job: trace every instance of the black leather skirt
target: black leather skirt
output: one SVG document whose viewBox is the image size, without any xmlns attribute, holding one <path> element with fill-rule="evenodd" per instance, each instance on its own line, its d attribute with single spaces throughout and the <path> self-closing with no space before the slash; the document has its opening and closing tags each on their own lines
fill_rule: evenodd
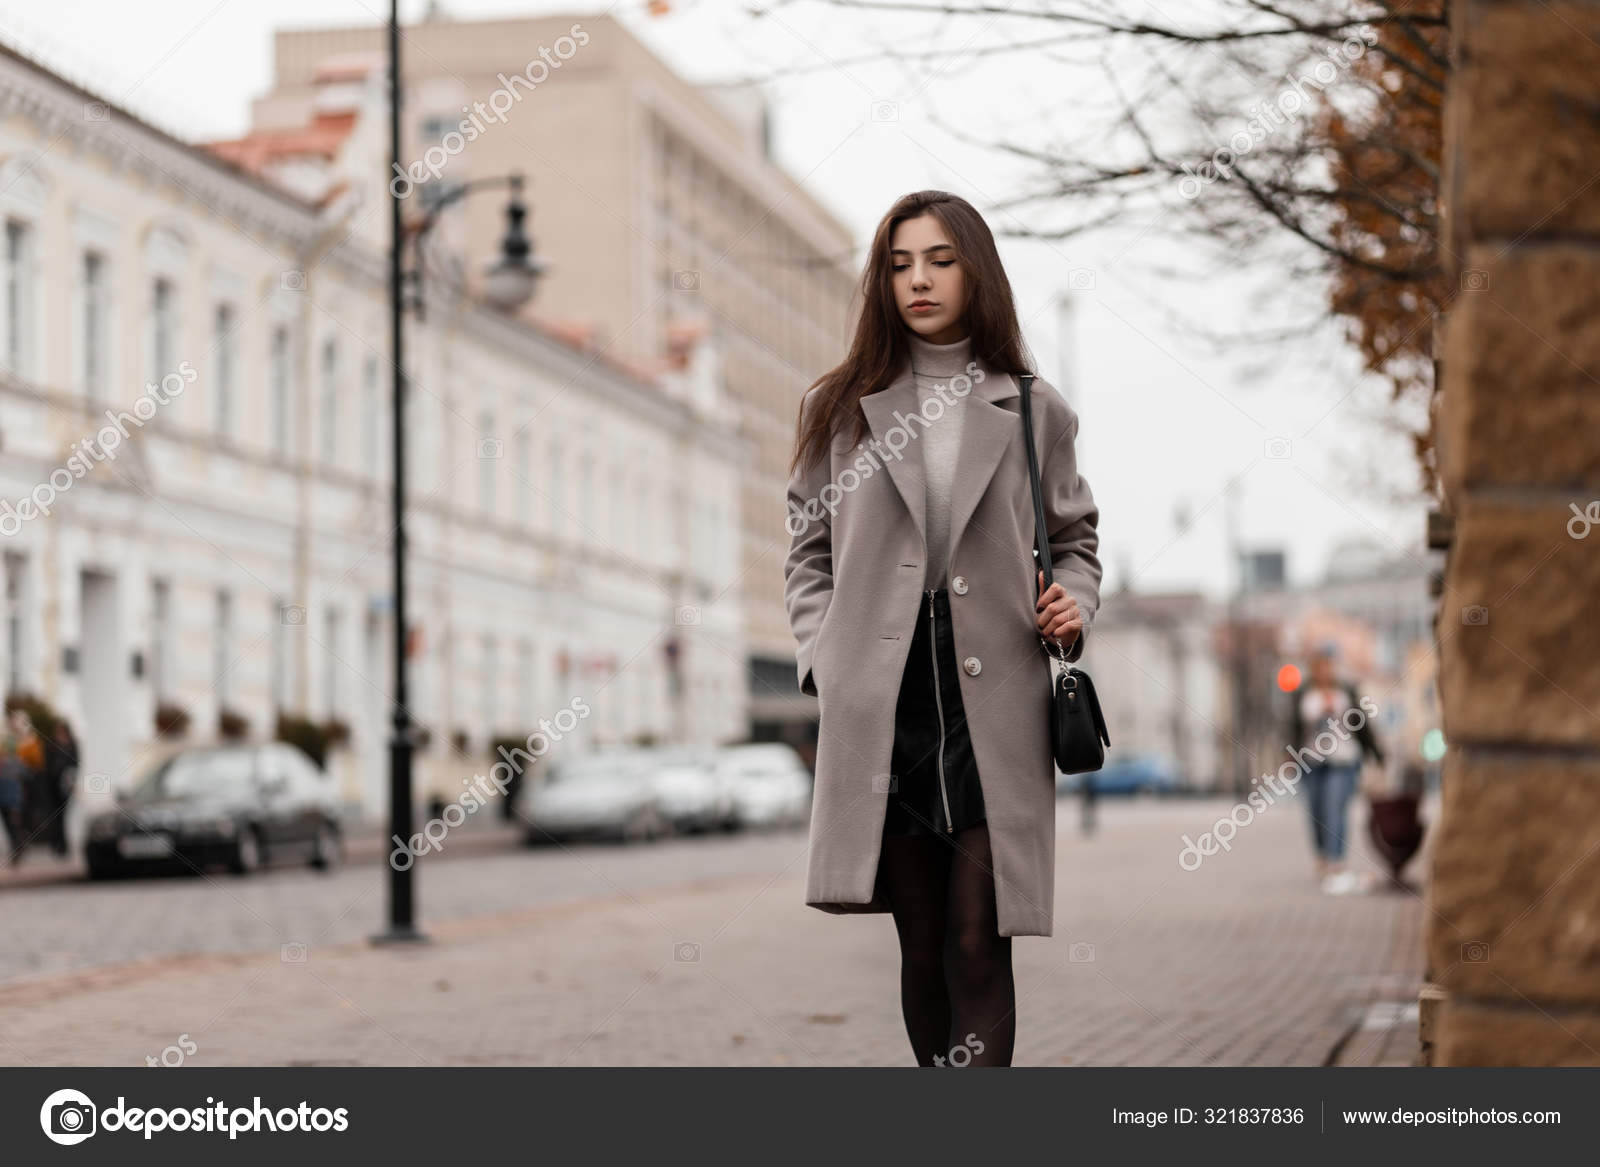
<svg viewBox="0 0 1600 1167">
<path fill-rule="evenodd" d="M 985 820 L 984 800 L 960 691 L 948 591 L 944 588 L 923 590 L 919 616 L 905 664 L 897 703 L 891 765 L 891 781 L 883 833 L 899 835 L 925 833 L 944 837 Z"/>
</svg>

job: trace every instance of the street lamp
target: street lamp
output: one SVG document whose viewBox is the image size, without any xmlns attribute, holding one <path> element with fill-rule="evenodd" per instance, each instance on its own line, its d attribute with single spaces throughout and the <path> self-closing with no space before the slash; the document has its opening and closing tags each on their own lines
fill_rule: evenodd
<svg viewBox="0 0 1600 1167">
<path fill-rule="evenodd" d="M 509 179 L 511 197 L 507 207 L 507 229 L 502 241 L 500 257 L 486 270 L 484 290 L 486 298 L 503 311 L 513 311 L 532 299 L 539 279 L 545 271 L 545 264 L 531 256 L 532 246 L 524 231 L 526 209 L 521 200 L 521 175 L 511 175 Z"/>
<path fill-rule="evenodd" d="M 509 312 L 530 300 L 545 266 L 531 256 L 532 248 L 522 226 L 527 212 L 520 199 L 522 177 L 516 174 L 441 187 L 420 218 L 407 226 L 398 192 L 391 183 L 390 289 L 393 377 L 392 414 L 392 457 L 394 680 L 390 750 L 390 836 L 406 846 L 413 835 L 413 731 L 408 704 L 407 668 L 408 628 L 406 609 L 405 459 L 404 415 L 407 392 L 403 328 L 408 283 L 419 318 L 423 314 L 421 244 L 442 210 L 473 191 L 493 186 L 509 186 L 508 224 L 500 256 L 486 274 L 485 297 L 498 308 Z M 372 938 L 377 943 L 417 942 L 426 939 L 415 925 L 413 874 L 416 856 L 403 863 L 391 861 L 388 929 Z M 389 26 L 390 146 L 394 173 L 402 173 L 400 149 L 401 86 L 398 0 L 391 0 Z M 416 250 L 411 272 L 405 271 L 405 247 L 409 240 Z"/>
<path fill-rule="evenodd" d="M 484 299 L 500 310 L 512 312 L 531 300 L 547 265 L 532 255 L 532 247 L 524 228 L 527 211 L 521 197 L 523 178 L 518 172 L 506 175 L 424 188 L 424 213 L 405 228 L 405 235 L 413 245 L 413 266 L 401 276 L 410 289 L 409 303 L 420 320 L 424 310 L 422 244 L 444 210 L 473 193 L 492 188 L 509 187 L 510 196 L 506 209 L 507 223 L 498 258 L 484 270 Z"/>
</svg>

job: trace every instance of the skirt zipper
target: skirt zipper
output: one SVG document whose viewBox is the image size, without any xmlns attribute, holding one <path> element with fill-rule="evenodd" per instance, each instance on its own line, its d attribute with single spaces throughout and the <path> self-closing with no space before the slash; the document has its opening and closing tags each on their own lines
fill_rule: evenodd
<svg viewBox="0 0 1600 1167">
<path fill-rule="evenodd" d="M 937 763 L 941 797 L 947 821 L 946 832 L 953 833 L 953 825 L 949 805 L 945 779 L 944 760 L 945 728 L 939 670 L 935 618 L 935 591 L 930 589 L 928 593 L 929 603 L 930 632 L 929 641 L 933 668 L 936 705 L 939 723 L 939 750 Z"/>
</svg>

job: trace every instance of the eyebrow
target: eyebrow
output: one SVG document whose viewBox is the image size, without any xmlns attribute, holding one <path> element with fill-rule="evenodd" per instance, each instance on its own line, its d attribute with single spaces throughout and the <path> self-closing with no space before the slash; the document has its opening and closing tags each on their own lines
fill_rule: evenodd
<svg viewBox="0 0 1600 1167">
<path fill-rule="evenodd" d="M 923 250 L 923 254 L 929 254 L 935 251 L 942 250 L 954 250 L 953 245 L 946 243 L 939 243 Z M 907 249 L 891 249 L 891 255 L 907 255 L 912 254 Z"/>
</svg>

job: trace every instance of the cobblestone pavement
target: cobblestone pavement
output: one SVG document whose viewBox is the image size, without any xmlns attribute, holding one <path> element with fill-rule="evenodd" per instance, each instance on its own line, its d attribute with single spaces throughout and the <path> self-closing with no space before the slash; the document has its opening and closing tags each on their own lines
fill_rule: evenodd
<svg viewBox="0 0 1600 1167">
<path fill-rule="evenodd" d="M 263 950 L 294 942 L 323 945 L 366 939 L 385 922 L 388 868 L 376 858 L 376 839 L 366 859 L 325 875 L 305 867 L 281 867 L 243 878 L 221 872 L 145 877 L 101 883 L 82 881 L 0 891 L 0 917 L 8 931 L 0 950 L 0 995 L 18 979 L 157 958 Z M 419 914 L 433 921 L 499 913 L 540 903 L 606 894 L 715 874 L 771 872 L 805 848 L 804 835 L 787 834 L 781 842 L 758 834 L 716 835 L 667 841 L 648 847 L 595 844 L 567 847 L 523 848 L 520 831 L 492 828 L 469 840 L 477 846 L 469 858 L 454 857 L 455 838 L 446 837 L 446 851 L 422 861 L 417 881 Z"/>
<path fill-rule="evenodd" d="M 804 832 L 639 847 L 536 851 L 433 865 L 421 899 L 431 944 L 375 949 L 364 941 L 382 901 L 372 872 L 346 871 L 330 883 L 292 874 L 218 891 L 172 884 L 40 890 L 6 900 L 6 912 L 38 897 L 28 920 L 9 919 L 8 941 L 82 907 L 99 915 L 95 952 L 129 953 L 144 930 L 178 932 L 209 952 L 18 980 L 0 986 L 0 1060 L 10 1064 L 138 1064 L 187 1038 L 188 1064 L 911 1065 L 897 1004 L 898 956 L 888 915 L 834 916 L 804 907 Z M 1100 831 L 1080 837 L 1073 802 L 1060 804 L 1056 936 L 1013 941 L 1019 1002 L 1016 1065 L 1403 1064 L 1413 1056 L 1423 902 L 1406 891 L 1326 898 L 1314 886 L 1303 812 L 1293 804 L 1270 807 L 1191 873 L 1178 866 L 1183 833 L 1196 837 L 1229 811 L 1228 802 L 1102 803 Z M 352 909 L 343 892 L 359 876 L 372 884 Z M 81 966 L 81 932 L 71 932 L 65 967 Z M 1358 865 L 1373 869 L 1357 829 L 1352 850 Z M 211 898 L 242 895 L 253 913 Z"/>
</svg>

